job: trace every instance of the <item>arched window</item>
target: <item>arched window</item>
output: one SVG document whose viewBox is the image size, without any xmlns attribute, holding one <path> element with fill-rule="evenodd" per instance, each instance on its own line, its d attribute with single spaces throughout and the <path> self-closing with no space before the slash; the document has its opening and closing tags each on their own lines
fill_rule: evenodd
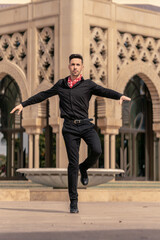
<svg viewBox="0 0 160 240">
<path fill-rule="evenodd" d="M 150 94 L 146 85 L 142 79 L 136 75 L 131 78 L 126 87 L 124 94 L 132 98 L 132 102 L 124 102 L 122 109 L 122 121 L 123 125 L 120 129 L 120 134 L 117 138 L 116 155 L 116 162 L 119 167 L 124 169 L 126 173 L 126 176 L 133 178 L 141 177 L 147 179 L 152 179 L 153 175 L 152 176 L 153 160 L 153 142 L 152 119 L 152 103 Z"/>
<path fill-rule="evenodd" d="M 28 151 L 28 141 L 27 137 L 24 133 L 24 130 L 21 125 L 22 120 L 22 116 L 17 114 L 9 114 L 13 107 L 21 102 L 21 96 L 19 88 L 16 82 L 10 75 L 6 75 L 0 82 L 0 177 L 7 177 L 9 178 L 18 176 L 16 169 L 21 167 L 25 167 L 26 161 L 26 155 Z M 23 141 L 24 138 L 24 143 Z"/>
</svg>

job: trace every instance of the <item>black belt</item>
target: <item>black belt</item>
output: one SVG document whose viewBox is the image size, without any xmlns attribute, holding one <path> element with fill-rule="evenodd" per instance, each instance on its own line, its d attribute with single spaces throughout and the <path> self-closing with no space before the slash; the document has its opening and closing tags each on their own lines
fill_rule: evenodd
<svg viewBox="0 0 160 240">
<path fill-rule="evenodd" d="M 93 120 L 91 117 L 90 119 L 86 118 L 87 119 L 77 119 L 73 120 L 69 119 L 65 119 L 65 121 L 70 122 L 75 124 L 79 124 L 87 121 L 93 121 Z"/>
</svg>

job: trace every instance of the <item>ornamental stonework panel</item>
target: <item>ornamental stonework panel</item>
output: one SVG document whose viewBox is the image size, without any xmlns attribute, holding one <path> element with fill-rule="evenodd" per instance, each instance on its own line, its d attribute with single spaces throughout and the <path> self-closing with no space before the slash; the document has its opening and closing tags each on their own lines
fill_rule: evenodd
<svg viewBox="0 0 160 240">
<path fill-rule="evenodd" d="M 117 72 L 119 73 L 122 67 L 136 61 L 141 61 L 149 65 L 152 65 L 160 78 L 160 39 L 145 36 L 128 33 L 117 32 L 117 37 Z"/>
<path fill-rule="evenodd" d="M 48 82 L 54 83 L 54 27 L 43 27 L 45 28 L 38 29 L 38 54 L 37 58 L 38 66 L 38 75 L 39 83 L 41 83 L 44 79 L 50 81 Z"/>
<path fill-rule="evenodd" d="M 107 84 L 107 29 L 101 28 L 102 27 L 91 26 L 90 29 L 90 79 L 95 80 L 100 80 L 105 84 Z"/>
<path fill-rule="evenodd" d="M 99 118 L 103 118 L 106 117 L 106 104 L 105 100 L 101 97 L 97 97 L 96 100 L 97 113 L 97 117 Z"/>
<path fill-rule="evenodd" d="M 6 60 L 14 63 L 18 65 L 24 72 L 26 75 L 27 69 L 27 33 L 26 31 L 24 32 L 17 32 L 9 34 L 0 35 L 0 61 L 2 61 Z"/>
</svg>

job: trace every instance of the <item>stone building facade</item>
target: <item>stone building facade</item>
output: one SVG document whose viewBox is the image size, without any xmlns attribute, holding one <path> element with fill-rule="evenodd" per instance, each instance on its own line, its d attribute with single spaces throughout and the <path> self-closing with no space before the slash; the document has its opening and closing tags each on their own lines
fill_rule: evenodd
<svg viewBox="0 0 160 240">
<path fill-rule="evenodd" d="M 1 139 L 1 150 L 4 141 L 6 145 L 6 174 L 1 170 L 1 176 L 14 177 L 16 168 L 23 167 L 40 167 L 39 156 L 40 135 L 46 126 L 50 126 L 56 137 L 56 167 L 60 168 L 67 167 L 67 157 L 61 131 L 63 121 L 60 117 L 58 97 L 53 97 L 46 101 L 39 104 L 30 106 L 24 109 L 22 118 L 17 116 L 10 116 L 9 112 L 13 106 L 42 90 L 48 89 L 59 79 L 68 75 L 68 56 L 72 53 L 81 53 L 84 58 L 84 69 L 83 74 L 85 78 L 90 78 L 98 84 L 126 94 L 134 100 L 129 104 L 125 103 L 121 109 L 119 102 L 94 96 L 91 100 L 89 114 L 94 119 L 104 138 L 104 168 L 123 168 L 126 172 L 126 177 L 133 179 L 140 177 L 147 180 L 160 180 L 160 155 L 159 151 L 160 143 L 160 28 L 160 17 L 159 13 L 116 4 L 109 0 L 33 0 L 30 4 L 0 10 L 0 111 L 1 121 L 0 125 Z M 80 152 L 80 162 L 84 159 L 88 151 L 86 145 L 82 141 Z M 26 144 L 28 158 L 24 160 L 24 144 Z M 15 155 L 16 144 L 18 144 L 18 150 Z M 1 151 L 1 161 L 5 160 Z M 24 138 L 28 138 L 27 144 Z M 48 143 L 46 139 L 46 149 Z"/>
</svg>

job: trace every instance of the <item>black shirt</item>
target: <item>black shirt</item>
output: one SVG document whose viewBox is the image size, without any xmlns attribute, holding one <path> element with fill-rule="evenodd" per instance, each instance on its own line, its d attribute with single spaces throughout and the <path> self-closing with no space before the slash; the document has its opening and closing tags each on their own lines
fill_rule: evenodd
<svg viewBox="0 0 160 240">
<path fill-rule="evenodd" d="M 122 95 L 122 94 L 119 93 L 113 90 L 102 87 L 91 80 L 89 79 L 85 80 L 84 81 L 83 76 L 81 81 L 77 82 L 72 88 L 69 88 L 68 83 L 68 77 L 64 78 L 66 79 L 62 79 L 57 82 L 53 87 L 45 91 L 40 92 L 37 94 L 31 97 L 27 100 L 21 103 L 23 107 L 41 102 L 48 98 L 53 96 L 58 95 L 60 99 L 61 118 L 74 119 L 83 119 L 88 118 L 88 114 L 89 102 L 91 98 L 92 94 L 93 95 L 114 99 L 119 100 Z"/>
</svg>

